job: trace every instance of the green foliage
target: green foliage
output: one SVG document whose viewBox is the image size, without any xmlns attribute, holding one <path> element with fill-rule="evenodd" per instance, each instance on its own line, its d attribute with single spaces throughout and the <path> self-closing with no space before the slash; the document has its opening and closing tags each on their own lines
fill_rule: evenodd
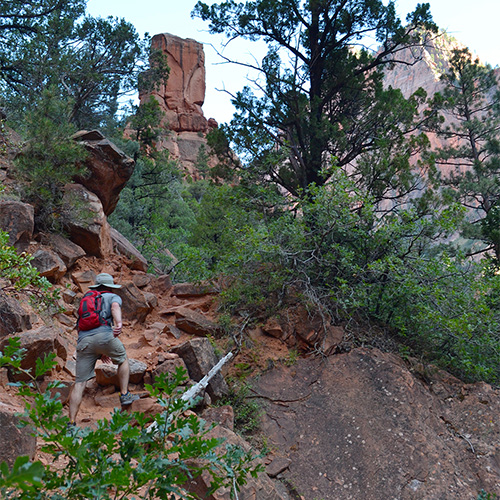
<svg viewBox="0 0 500 500">
<path fill-rule="evenodd" d="M 86 155 L 84 147 L 72 139 L 72 135 L 75 131 L 74 127 L 68 122 L 70 107 L 68 103 L 59 99 L 52 89 L 44 91 L 37 102 L 36 109 L 27 115 L 24 132 L 26 143 L 22 153 L 16 160 L 16 173 L 24 182 L 28 201 L 35 205 L 35 221 L 38 228 L 53 229 L 61 229 L 60 219 L 62 209 L 63 187 L 77 175 L 83 175 L 87 172 L 82 162 Z"/>
<path fill-rule="evenodd" d="M 297 349 L 294 348 L 289 350 L 287 356 L 284 358 L 283 363 L 287 366 L 293 366 L 297 361 L 299 357 L 299 353 Z"/>
<path fill-rule="evenodd" d="M 153 269 L 160 273 L 170 272 L 175 265 L 174 254 L 181 262 L 181 267 L 175 270 L 181 277 L 184 272 L 182 266 L 184 259 L 188 258 L 195 273 L 190 275 L 188 280 L 193 281 L 205 278 L 202 252 L 189 246 L 187 241 L 195 218 L 190 202 L 191 196 L 181 180 L 177 163 L 169 158 L 168 152 L 163 152 L 147 157 L 139 153 L 133 175 L 121 194 L 119 203 L 115 211 L 109 218 L 110 223 L 130 240 L 153 265 Z"/>
<path fill-rule="evenodd" d="M 4 463 L 0 467 L 0 493 L 2 498 L 23 499 L 118 499 L 133 498 L 136 494 L 143 498 L 171 498 L 196 499 L 196 495 L 186 493 L 182 488 L 185 483 L 206 471 L 212 476 L 211 493 L 222 486 L 228 486 L 234 495 L 245 482 L 249 474 L 254 475 L 261 469 L 252 465 L 253 455 L 237 447 L 225 444 L 220 440 L 207 437 L 204 423 L 193 414 L 185 416 L 189 405 L 180 398 L 179 386 L 186 378 L 184 370 L 178 370 L 172 377 L 164 376 L 147 388 L 164 408 L 162 413 L 151 417 L 137 412 L 131 413 L 116 410 L 109 419 L 99 420 L 94 428 L 70 428 L 59 398 L 50 394 L 57 389 L 57 382 L 52 382 L 44 394 L 38 390 L 35 375 L 30 374 L 31 382 L 19 384 L 19 393 L 26 399 L 26 409 L 22 418 L 25 425 L 33 426 L 38 439 L 42 443 L 42 451 L 51 455 L 54 460 L 46 465 L 31 461 L 26 457 L 19 457 L 10 471 Z M 18 340 L 12 342 L 0 356 L 0 366 L 6 365 L 14 369 L 20 369 L 21 354 Z M 37 375 L 51 368 L 54 363 L 49 359 L 37 368 Z M 151 424 L 157 429 L 151 433 Z"/>
<path fill-rule="evenodd" d="M 494 500 L 498 498 L 497 494 L 493 493 L 489 493 L 484 490 L 481 490 L 478 495 L 477 500 Z"/>
<path fill-rule="evenodd" d="M 143 103 L 135 109 L 135 113 L 131 116 L 129 124 L 135 135 L 135 140 L 139 145 L 143 153 L 146 155 L 152 150 L 147 148 L 155 148 L 155 141 L 157 141 L 161 134 L 160 124 L 165 113 L 162 112 L 157 99 L 151 97 L 149 101 Z M 138 154 L 138 150 L 135 155 L 135 159 L 137 160 Z"/>
<path fill-rule="evenodd" d="M 464 216 L 464 209 L 458 205 L 443 207 L 432 193 L 424 193 L 420 199 L 408 200 L 405 209 L 381 211 L 378 204 L 340 169 L 335 169 L 329 186 L 312 187 L 295 205 L 295 211 L 282 209 L 276 204 L 268 211 L 264 196 L 256 203 L 256 190 L 246 190 L 242 187 L 215 189 L 223 197 L 211 199 L 210 208 L 221 213 L 205 219 L 205 227 L 195 233 L 206 248 L 214 248 L 215 266 L 226 278 L 227 285 L 221 294 L 221 309 L 231 313 L 244 311 L 246 315 L 261 318 L 277 312 L 298 298 L 340 323 L 354 316 L 389 328 L 415 352 L 468 380 L 487 380 L 497 384 L 500 380 L 499 365 L 500 329 L 499 276 L 492 271 L 491 263 L 478 264 L 469 261 L 443 242 L 457 230 Z"/>
<path fill-rule="evenodd" d="M 494 70 L 474 59 L 468 49 L 456 49 L 452 52 L 448 69 L 441 77 L 446 86 L 443 92 L 436 94 L 430 102 L 431 113 L 443 113 L 441 120 L 436 122 L 432 129 L 446 140 L 445 145 L 437 151 L 435 157 L 437 164 L 451 170 L 451 176 L 440 179 L 442 183 L 450 188 L 448 192 L 449 196 L 463 204 L 471 212 L 463 230 L 463 236 L 483 242 L 482 252 L 493 251 L 497 260 L 500 259 L 500 237 L 497 224 L 500 195 L 499 183 L 500 175 L 500 142 L 498 133 L 500 126 L 500 92 Z"/>
<path fill-rule="evenodd" d="M 18 57 L 24 44 L 29 44 L 41 34 L 50 30 L 50 23 L 54 23 L 57 18 L 63 26 L 66 20 L 82 15 L 85 7 L 85 0 L 72 0 L 68 1 L 56 0 L 12 0 L 4 2 L 0 5 L 0 77 L 3 82 L 12 88 L 23 84 L 24 69 Z M 41 57 L 36 63 L 43 64 L 44 62 Z M 29 62 L 34 65 L 34 61 Z"/>
<path fill-rule="evenodd" d="M 150 41 L 148 36 L 141 40 L 133 25 L 122 19 L 109 17 L 105 19 L 85 15 L 86 0 L 33 0 L 26 2 L 13 1 L 7 6 L 0 7 L 0 38 L 2 42 L 0 52 L 0 91 L 8 110 L 9 119 L 18 123 L 22 122 L 24 114 L 33 109 L 37 96 L 50 87 L 57 89 L 57 96 L 64 100 L 71 100 L 69 119 L 79 128 L 89 129 L 109 126 L 120 113 L 120 97 L 137 90 L 138 83 L 146 90 L 166 80 L 168 73 L 165 58 L 159 51 L 152 54 L 149 65 Z"/>
<path fill-rule="evenodd" d="M 237 112 L 231 123 L 224 131 L 242 160 L 245 168 L 241 175 L 278 184 L 295 196 L 303 195 L 311 184 L 322 185 L 328 180 L 323 171 L 326 158 L 334 158 L 337 165 L 352 168 L 360 154 L 377 149 L 376 138 L 397 143 L 407 132 L 414 129 L 413 121 L 416 109 L 410 99 L 408 107 L 399 91 L 383 88 L 382 73 L 394 66 L 395 55 L 403 46 L 422 47 L 434 26 L 428 11 L 429 4 L 419 4 L 404 27 L 396 15 L 393 1 L 386 4 L 378 0 L 358 0 L 350 2 L 297 2 L 293 0 L 261 0 L 253 2 L 225 2 L 209 5 L 199 0 L 191 14 L 208 22 L 210 32 L 225 34 L 229 40 L 239 37 L 251 41 L 264 40 L 268 46 L 268 52 L 259 67 L 261 73 L 256 79 L 257 95 L 249 86 L 237 93 L 233 100 Z M 359 41 L 365 37 L 373 37 L 383 48 L 373 56 Z M 222 137 L 216 137 L 215 144 L 223 145 Z"/>
<path fill-rule="evenodd" d="M 8 279 L 16 291 L 25 291 L 30 294 L 35 304 L 39 306 L 49 307 L 54 304 L 59 295 L 57 290 L 50 291 L 51 285 L 47 279 L 40 276 L 38 270 L 31 265 L 32 256 L 26 253 L 18 254 L 15 248 L 9 245 L 9 237 L 7 233 L 0 231 L 0 278 Z"/>
<path fill-rule="evenodd" d="M 263 410 L 262 406 L 257 401 L 250 399 L 250 388 L 246 383 L 242 382 L 232 381 L 229 388 L 229 394 L 217 402 L 218 406 L 229 405 L 233 408 L 234 414 L 234 420 L 235 430 L 243 436 L 248 437 L 254 435 L 260 425 L 260 416 Z"/>
</svg>

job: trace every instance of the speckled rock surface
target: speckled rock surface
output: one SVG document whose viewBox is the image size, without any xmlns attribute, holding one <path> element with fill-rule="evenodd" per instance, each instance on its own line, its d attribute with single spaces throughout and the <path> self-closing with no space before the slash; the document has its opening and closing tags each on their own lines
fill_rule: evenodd
<svg viewBox="0 0 500 500">
<path fill-rule="evenodd" d="M 500 428 L 499 424 L 500 392 L 485 384 L 465 385 L 448 376 L 440 375 L 431 383 L 422 382 L 400 358 L 391 354 L 360 348 L 347 353 L 329 357 L 322 362 L 316 359 L 301 359 L 291 367 L 280 366 L 258 378 L 256 388 L 266 409 L 263 419 L 264 432 L 269 438 L 269 446 L 276 456 L 290 459 L 290 465 L 278 477 L 302 498 L 331 500 L 444 499 L 476 500 L 480 489 L 498 493 L 500 489 Z"/>
</svg>

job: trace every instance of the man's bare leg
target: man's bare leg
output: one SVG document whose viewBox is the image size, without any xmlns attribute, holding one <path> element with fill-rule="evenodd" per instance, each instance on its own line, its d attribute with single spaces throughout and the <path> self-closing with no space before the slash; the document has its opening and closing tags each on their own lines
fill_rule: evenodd
<svg viewBox="0 0 500 500">
<path fill-rule="evenodd" d="M 76 382 L 73 387 L 70 397 L 69 404 L 69 415 L 70 421 L 74 423 L 80 407 L 83 396 L 84 390 L 87 382 Z"/>
<path fill-rule="evenodd" d="M 129 378 L 130 374 L 129 360 L 127 358 L 123 363 L 119 365 L 117 372 L 119 382 L 120 386 L 120 390 L 121 394 L 126 394 L 128 391 Z"/>
</svg>

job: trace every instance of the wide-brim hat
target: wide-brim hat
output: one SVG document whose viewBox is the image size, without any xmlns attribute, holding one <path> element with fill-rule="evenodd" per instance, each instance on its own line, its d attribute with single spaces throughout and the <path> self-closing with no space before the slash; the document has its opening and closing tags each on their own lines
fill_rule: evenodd
<svg viewBox="0 0 500 500">
<path fill-rule="evenodd" d="M 111 288 L 121 288 L 121 285 L 117 284 L 115 284 L 113 278 L 110 274 L 106 273 L 102 273 L 98 275 L 97 276 L 94 285 L 90 285 L 89 288 L 96 288 L 100 286 L 105 286 Z"/>
</svg>

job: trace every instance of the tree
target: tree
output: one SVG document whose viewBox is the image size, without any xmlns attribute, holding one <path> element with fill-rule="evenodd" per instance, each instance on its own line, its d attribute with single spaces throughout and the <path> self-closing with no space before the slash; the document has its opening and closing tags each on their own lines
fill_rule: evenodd
<svg viewBox="0 0 500 500">
<path fill-rule="evenodd" d="M 0 49 L 1 60 L 12 69 L 0 77 L 3 82 L 1 89 L 11 115 L 22 117 L 36 97 L 47 87 L 57 87 L 62 98 L 71 99 L 72 105 L 70 119 L 78 128 L 91 128 L 103 126 L 116 115 L 120 105 L 119 100 L 125 94 L 136 91 L 139 84 L 144 87 L 165 79 L 168 73 L 165 58 L 156 51 L 149 60 L 149 36 L 141 39 L 132 24 L 117 18 L 95 18 L 84 14 L 85 0 L 73 0 L 43 11 L 36 25 L 32 27 L 8 31 L 5 42 Z"/>
<path fill-rule="evenodd" d="M 441 168 L 446 167 L 451 171 L 449 176 L 442 176 L 441 182 L 453 189 L 449 192 L 457 199 L 472 213 L 472 223 L 466 226 L 465 235 L 485 241 L 486 245 L 480 252 L 493 250 L 496 260 L 500 262 L 500 233 L 498 229 L 500 221 L 500 93 L 495 73 L 490 66 L 481 64 L 477 58 L 473 59 L 469 49 L 454 49 L 449 62 L 449 69 L 441 76 L 445 86 L 443 91 L 435 95 L 430 104 L 432 112 L 442 112 L 444 116 L 433 129 L 445 140 L 444 145 L 436 154 L 436 162 Z"/>
<path fill-rule="evenodd" d="M 382 72 L 399 62 L 397 54 L 407 46 L 423 46 L 429 30 L 436 29 L 430 17 L 428 4 L 421 4 L 408 18 L 409 23 L 405 28 L 395 13 L 394 2 L 384 5 L 380 0 L 312 0 L 305 2 L 297 0 L 260 0 L 256 2 L 239 3 L 230 1 L 210 6 L 200 1 L 196 4 L 193 14 L 209 22 L 210 33 L 224 33 L 229 39 L 240 37 L 253 41 L 262 40 L 269 45 L 268 53 L 258 69 L 263 79 L 254 81 L 262 97 L 256 97 L 248 86 L 233 98 L 237 113 L 227 130 L 236 148 L 253 173 L 258 172 L 260 178 L 277 183 L 294 195 L 300 195 L 310 184 L 323 185 L 329 177 L 326 168 L 332 163 L 342 167 L 352 166 L 359 156 L 378 147 L 381 141 L 392 141 L 413 128 L 413 123 L 400 115 L 402 95 L 391 89 L 383 89 Z M 370 35 L 380 44 L 380 50 L 373 55 L 362 44 Z"/>
<path fill-rule="evenodd" d="M 13 0 L 0 4 L 0 77 L 4 85 L 15 86 L 23 83 L 24 68 L 20 60 L 15 57 L 20 46 L 48 30 L 50 21 L 56 13 L 60 19 L 72 19 L 82 15 L 85 8 L 85 0 L 72 0 L 68 1 L 56 0 Z"/>
<path fill-rule="evenodd" d="M 62 101 L 58 96 L 57 89 L 51 88 L 43 91 L 40 98 L 36 100 L 36 106 L 25 118 L 24 134 L 27 139 L 25 147 L 16 159 L 16 176 L 23 181 L 22 185 L 28 201 L 32 203 L 35 208 L 35 222 L 38 229 L 61 230 L 61 223 L 63 192 L 64 185 L 71 181 L 75 175 L 85 175 L 87 170 L 83 162 L 86 155 L 85 148 L 79 143 L 73 140 L 72 135 L 77 129 L 68 121 L 72 106 L 66 101 Z M 75 210 L 83 208 L 74 206 Z"/>
<path fill-rule="evenodd" d="M 194 215 L 187 200 L 192 198 L 183 184 L 178 162 L 170 157 L 168 150 L 158 150 L 156 146 L 162 141 L 169 132 L 161 128 L 163 113 L 156 99 L 151 98 L 148 102 L 141 104 L 129 118 L 127 133 L 129 138 L 123 141 L 123 149 L 134 158 L 136 162 L 133 174 L 122 192 L 116 209 L 110 218 L 110 223 L 139 248 L 143 254 L 154 266 L 157 272 L 169 271 L 172 266 L 172 251 L 180 241 L 185 241 L 190 228 L 194 221 Z"/>
</svg>

